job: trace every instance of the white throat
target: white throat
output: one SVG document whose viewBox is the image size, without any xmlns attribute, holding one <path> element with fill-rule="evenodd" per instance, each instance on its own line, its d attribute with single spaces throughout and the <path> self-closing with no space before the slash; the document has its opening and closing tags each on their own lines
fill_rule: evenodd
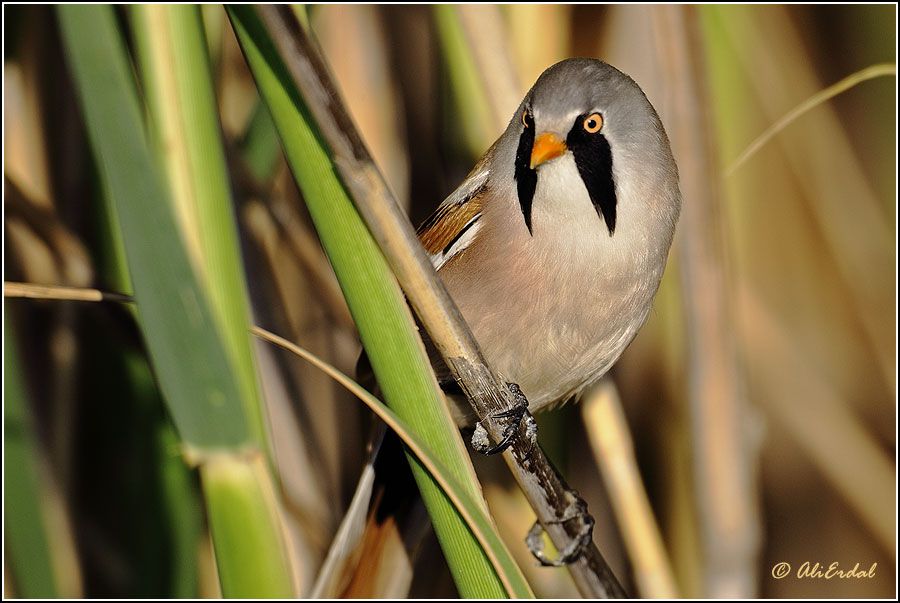
<svg viewBox="0 0 900 603">
<path fill-rule="evenodd" d="M 532 204 L 532 217 L 533 233 L 535 237 L 564 233 L 573 238 L 580 238 L 586 236 L 593 238 L 603 234 L 605 238 L 609 238 L 608 230 L 602 218 L 597 214 L 577 167 L 572 152 L 567 153 L 538 167 L 537 185 Z"/>
</svg>

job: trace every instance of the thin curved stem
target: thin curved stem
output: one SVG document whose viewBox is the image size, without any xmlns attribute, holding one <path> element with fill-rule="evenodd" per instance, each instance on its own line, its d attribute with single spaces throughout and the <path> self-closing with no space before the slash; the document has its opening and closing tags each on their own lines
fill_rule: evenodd
<svg viewBox="0 0 900 603">
<path fill-rule="evenodd" d="M 731 164 L 726 170 L 725 177 L 730 177 L 736 171 L 779 133 L 807 112 L 861 83 L 878 77 L 889 76 L 896 76 L 896 64 L 882 63 L 869 66 L 848 76 L 808 98 L 778 120 L 755 139 Z"/>
</svg>

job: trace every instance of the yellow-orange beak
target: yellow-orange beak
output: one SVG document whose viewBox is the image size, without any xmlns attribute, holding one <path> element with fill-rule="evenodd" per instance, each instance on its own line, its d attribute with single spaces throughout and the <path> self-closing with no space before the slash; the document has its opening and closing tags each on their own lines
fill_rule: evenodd
<svg viewBox="0 0 900 603">
<path fill-rule="evenodd" d="M 550 160 L 560 156 L 567 150 L 566 144 L 557 137 L 557 135 L 551 132 L 545 132 L 538 136 L 533 145 L 530 162 L 530 167 L 532 169 Z"/>
</svg>

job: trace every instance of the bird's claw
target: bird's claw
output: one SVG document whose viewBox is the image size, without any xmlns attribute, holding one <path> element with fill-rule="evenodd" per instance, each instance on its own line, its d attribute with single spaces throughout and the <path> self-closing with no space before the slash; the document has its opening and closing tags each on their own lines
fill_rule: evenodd
<svg viewBox="0 0 900 603">
<path fill-rule="evenodd" d="M 515 404 L 507 410 L 492 414 L 491 418 L 499 420 L 508 420 L 500 440 L 495 446 L 489 446 L 486 430 L 481 422 L 477 423 L 475 433 L 472 438 L 472 446 L 477 452 L 487 455 L 493 455 L 503 452 L 515 441 L 521 424 L 524 420 L 526 424 L 526 433 L 533 443 L 536 439 L 537 426 L 534 419 L 528 411 L 528 401 L 517 384 L 507 382 L 507 386 L 516 399 Z"/>
<path fill-rule="evenodd" d="M 562 524 L 572 521 L 578 520 L 580 524 L 577 535 L 561 550 L 555 559 L 548 558 L 544 551 L 544 542 L 542 537 L 544 528 L 539 521 L 535 522 L 526 537 L 526 543 L 531 553 L 541 565 L 551 567 L 561 567 L 569 564 L 577 560 L 592 540 L 592 533 L 595 521 L 588 512 L 586 503 L 575 492 L 570 490 L 567 494 L 572 498 L 562 518 L 551 521 L 555 524 Z"/>
</svg>

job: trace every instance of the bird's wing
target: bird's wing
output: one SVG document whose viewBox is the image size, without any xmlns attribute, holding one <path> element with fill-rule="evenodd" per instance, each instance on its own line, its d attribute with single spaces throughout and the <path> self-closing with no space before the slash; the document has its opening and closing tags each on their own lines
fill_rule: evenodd
<svg viewBox="0 0 900 603">
<path fill-rule="evenodd" d="M 421 242 L 430 255 L 435 269 L 440 269 L 449 259 L 463 250 L 472 242 L 480 227 L 478 222 L 481 217 L 484 199 L 489 173 L 486 160 L 490 150 L 457 189 L 446 198 L 419 228 L 417 233 Z"/>
</svg>

